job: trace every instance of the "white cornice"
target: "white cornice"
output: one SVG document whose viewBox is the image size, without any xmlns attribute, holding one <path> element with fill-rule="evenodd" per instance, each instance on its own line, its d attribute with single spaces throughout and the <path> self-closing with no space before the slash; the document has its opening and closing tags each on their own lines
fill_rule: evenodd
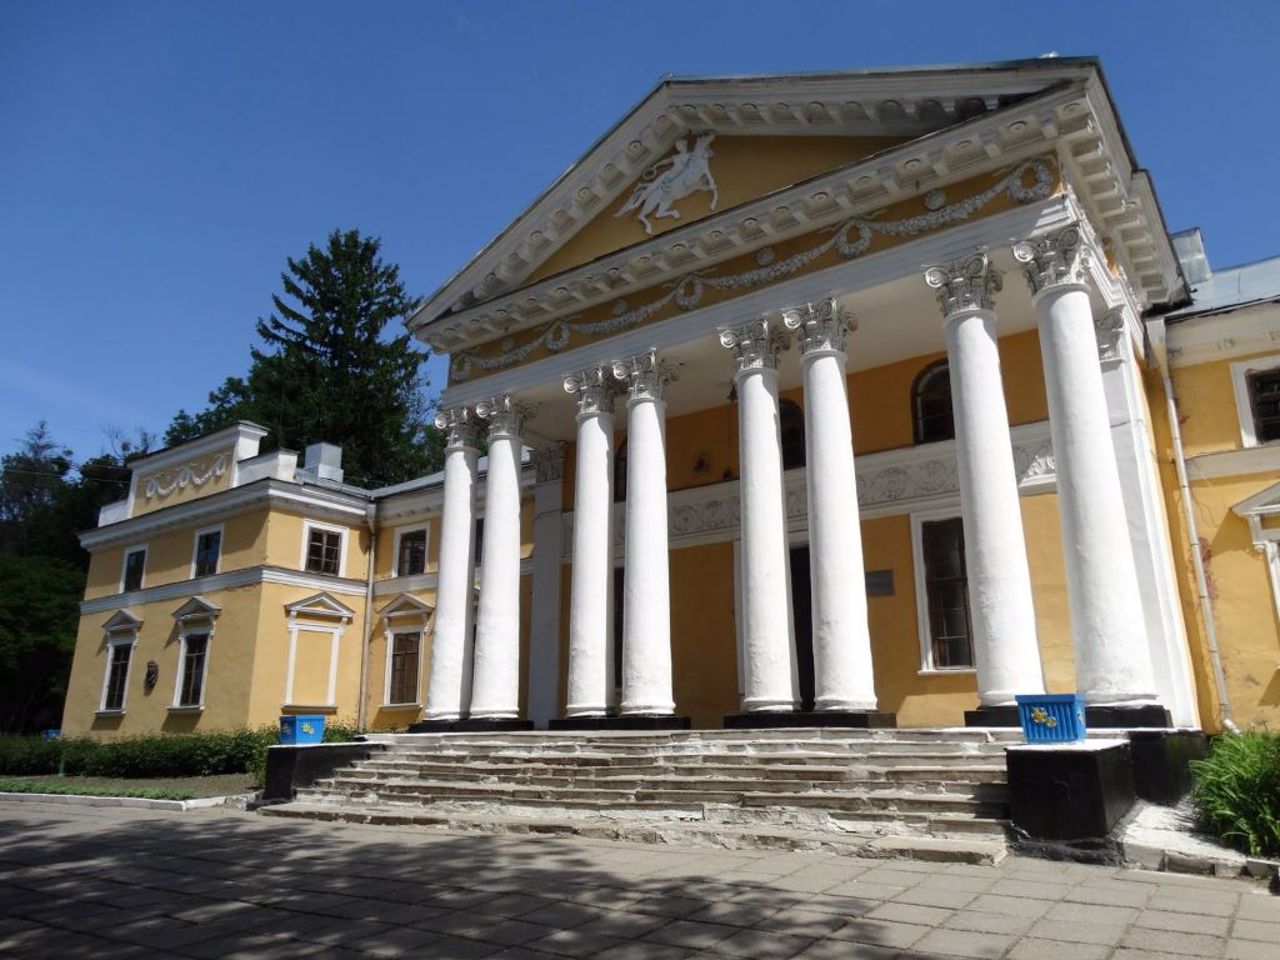
<svg viewBox="0 0 1280 960">
<path fill-rule="evenodd" d="M 1168 323 L 1166 336 L 1170 366 L 1179 367 L 1219 360 L 1226 360 L 1280 349 L 1280 305 L 1269 302 L 1215 313 L 1189 317 Z"/>
<path fill-rule="evenodd" d="M 1266 445 L 1197 455 L 1187 460 L 1192 481 L 1229 476 L 1241 476 L 1261 473 L 1280 474 L 1280 444 Z"/>
<path fill-rule="evenodd" d="M 87 550 L 92 551 L 134 540 L 146 539 L 158 532 L 202 524 L 266 507 L 288 513 L 349 523 L 364 523 L 366 503 L 364 498 L 319 487 L 268 479 L 250 484 L 90 530 L 80 534 L 80 543 Z"/>
<path fill-rule="evenodd" d="M 81 614 L 91 614 L 141 604 L 175 599 L 188 598 L 216 591 L 264 583 L 279 584 L 332 593 L 364 597 L 366 586 L 362 580 L 324 576 L 268 565 L 258 565 L 224 573 L 166 584 L 125 593 L 113 594 L 83 601 L 80 606 Z"/>
<path fill-rule="evenodd" d="M 1030 204 L 946 230 L 889 249 L 814 272 L 699 309 L 631 330 L 494 374 L 450 386 L 442 392 L 441 406 L 473 403 L 498 392 L 518 393 L 548 382 L 561 382 L 565 376 L 622 357 L 715 335 L 718 327 L 789 304 L 810 302 L 836 294 L 851 294 L 900 278 L 919 274 L 922 264 L 948 262 L 983 246 L 993 248 L 1009 244 L 1010 239 L 1035 236 L 1067 225 L 1077 214 L 1065 194 Z"/>
</svg>

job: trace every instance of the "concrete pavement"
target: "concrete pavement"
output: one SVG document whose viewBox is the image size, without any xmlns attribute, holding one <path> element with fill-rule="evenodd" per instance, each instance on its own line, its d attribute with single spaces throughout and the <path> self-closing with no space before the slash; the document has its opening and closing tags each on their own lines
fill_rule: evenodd
<svg viewBox="0 0 1280 960">
<path fill-rule="evenodd" d="M 1011 960 L 1182 960 L 1188 957 L 1280 960 L 1280 899 L 1246 881 L 1190 877 L 1011 857 L 998 866 L 851 859 L 822 853 L 717 850 L 534 836 L 456 835 L 425 830 L 272 820 L 226 809 L 178 813 L 102 808 L 38 807 L 0 802 L 0 956 L 107 960 L 138 957 L 228 958 L 363 957 L 649 960 L 736 958 L 743 960 L 876 960 L 957 957 Z"/>
</svg>

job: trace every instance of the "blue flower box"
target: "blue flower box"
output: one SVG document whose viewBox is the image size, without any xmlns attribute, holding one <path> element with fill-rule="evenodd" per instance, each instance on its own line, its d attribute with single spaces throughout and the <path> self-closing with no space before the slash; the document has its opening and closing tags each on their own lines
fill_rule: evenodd
<svg viewBox="0 0 1280 960">
<path fill-rule="evenodd" d="M 1085 707 L 1083 697 L 1078 693 L 1064 694 L 1016 695 L 1016 700 L 1022 729 L 1027 743 L 1068 743 L 1083 740 L 1086 736 Z"/>
<path fill-rule="evenodd" d="M 323 715 L 289 715 L 280 717 L 280 744 L 287 745 L 317 744 L 323 741 L 325 725 L 325 719 Z"/>
</svg>

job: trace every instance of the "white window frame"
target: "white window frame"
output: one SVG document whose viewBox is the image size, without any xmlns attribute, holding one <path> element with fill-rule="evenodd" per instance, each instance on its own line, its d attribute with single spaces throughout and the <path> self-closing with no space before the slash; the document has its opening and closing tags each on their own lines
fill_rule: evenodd
<svg viewBox="0 0 1280 960">
<path fill-rule="evenodd" d="M 299 569 L 303 572 L 318 576 L 329 576 L 334 575 L 308 570 L 307 563 L 308 549 L 312 531 L 317 530 L 338 533 L 340 537 L 339 548 L 339 568 L 336 576 L 345 578 L 348 546 L 347 540 L 348 528 L 338 525 L 309 520 L 305 520 L 300 553 Z"/>
<path fill-rule="evenodd" d="M 942 676 L 976 674 L 976 666 L 962 667 L 937 667 L 933 661 L 933 641 L 929 614 L 926 571 L 923 549 L 923 523 L 933 521 L 955 519 L 963 519 L 960 505 L 958 501 L 950 505 L 909 513 L 913 571 L 915 591 L 918 640 L 920 652 L 920 668 L 917 675 Z M 975 640 L 971 635 L 971 644 Z M 976 643 L 974 653 L 976 659 Z"/>
<path fill-rule="evenodd" d="M 127 697 L 137 643 L 137 628 L 131 628 L 112 631 L 108 631 L 104 646 L 107 652 L 107 656 L 99 702 L 98 715 L 119 716 L 124 714 L 127 708 Z M 124 693 L 121 700 L 121 706 L 117 709 L 108 709 L 106 702 L 114 653 L 113 647 L 126 646 L 131 647 L 129 660 L 125 672 Z"/>
<path fill-rule="evenodd" d="M 384 679 L 384 694 L 382 706 L 386 708 L 398 708 L 422 705 L 423 693 L 422 675 L 424 640 L 426 629 L 425 617 L 422 617 L 423 623 L 417 626 L 397 621 L 394 616 L 387 619 L 385 627 L 386 649 Z M 417 633 L 418 653 L 418 672 L 415 700 L 400 702 L 391 700 L 392 663 L 394 640 L 396 634 Z"/>
<path fill-rule="evenodd" d="M 182 622 L 179 626 L 179 656 L 174 689 L 170 710 L 182 712 L 198 712 L 204 709 L 207 701 L 209 664 L 212 656 L 215 623 L 214 619 L 201 617 L 190 622 Z M 187 663 L 187 650 L 188 638 L 193 635 L 202 635 L 207 637 L 200 687 L 200 699 L 198 704 L 180 704 L 181 694 Z"/>
<path fill-rule="evenodd" d="M 404 535 L 421 531 L 425 534 L 424 555 L 424 567 L 421 574 L 425 575 L 430 561 L 430 522 L 421 524 L 404 526 L 395 530 L 392 561 L 392 577 L 416 575 L 404 573 L 400 570 L 401 542 Z"/>
<path fill-rule="evenodd" d="M 217 524 L 195 530 L 193 536 L 192 554 L 189 579 L 196 579 L 196 567 L 199 549 L 199 543 L 202 536 L 217 532 L 219 535 L 218 554 L 213 573 L 205 576 L 221 574 L 221 561 L 225 536 L 224 524 Z"/>
<path fill-rule="evenodd" d="M 316 707 L 336 707 L 336 687 L 338 672 L 340 646 L 348 618 L 343 617 L 336 623 L 324 623 L 313 620 L 299 620 L 296 613 L 291 612 L 289 616 L 289 646 L 283 707 L 290 708 L 301 706 Z M 327 679 L 327 698 L 324 704 L 299 704 L 294 701 L 295 674 L 299 633 L 304 631 L 311 633 L 329 633 L 331 638 L 330 661 Z"/>
<path fill-rule="evenodd" d="M 1249 394 L 1248 375 L 1252 373 L 1267 372 L 1280 368 L 1280 354 L 1232 363 L 1230 367 L 1234 397 L 1240 426 L 1242 447 L 1249 448 L 1271 445 L 1280 441 L 1260 442 L 1257 437 L 1253 409 Z"/>
<path fill-rule="evenodd" d="M 125 548 L 122 555 L 119 583 L 119 593 L 132 592 L 136 591 L 126 591 L 125 586 L 129 557 L 135 553 L 141 552 L 143 556 L 142 574 L 137 591 L 145 590 L 147 577 L 147 561 L 149 557 L 149 543 L 142 543 L 133 545 Z"/>
</svg>

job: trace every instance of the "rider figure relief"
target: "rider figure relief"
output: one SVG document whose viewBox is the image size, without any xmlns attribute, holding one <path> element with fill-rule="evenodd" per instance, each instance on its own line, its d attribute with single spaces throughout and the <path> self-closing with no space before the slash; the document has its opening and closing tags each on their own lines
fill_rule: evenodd
<svg viewBox="0 0 1280 960">
<path fill-rule="evenodd" d="M 627 201 L 614 216 L 619 217 L 638 209 L 637 217 L 649 235 L 653 233 L 649 216 L 679 218 L 679 212 L 670 208 L 672 204 L 694 192 L 704 189 L 711 192 L 710 209 L 715 211 L 718 200 L 717 185 L 709 169 L 709 159 L 714 155 L 709 145 L 716 135 L 712 131 L 698 136 L 691 151 L 683 138 L 675 143 L 676 153 L 672 156 L 659 161 L 646 170 Z M 661 173 L 663 167 L 670 167 Z"/>
</svg>

